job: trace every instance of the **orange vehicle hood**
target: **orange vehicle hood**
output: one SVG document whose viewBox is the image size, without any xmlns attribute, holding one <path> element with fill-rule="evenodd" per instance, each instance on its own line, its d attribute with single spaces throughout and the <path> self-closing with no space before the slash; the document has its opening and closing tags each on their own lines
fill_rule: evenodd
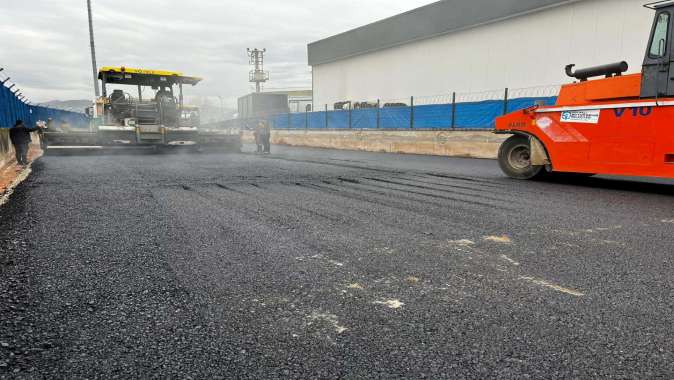
<svg viewBox="0 0 674 380">
<path fill-rule="evenodd" d="M 574 83 L 563 85 L 559 94 L 556 105 L 561 106 L 575 106 L 588 104 L 601 103 L 613 100 L 623 100 L 639 98 L 641 90 L 641 73 L 635 74 Z"/>
</svg>

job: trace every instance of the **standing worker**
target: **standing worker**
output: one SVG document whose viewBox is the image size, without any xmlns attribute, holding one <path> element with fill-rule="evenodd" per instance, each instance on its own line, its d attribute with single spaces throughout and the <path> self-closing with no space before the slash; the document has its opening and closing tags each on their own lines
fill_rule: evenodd
<svg viewBox="0 0 674 380">
<path fill-rule="evenodd" d="M 271 129 L 268 122 L 263 120 L 262 125 L 262 142 L 264 147 L 264 151 L 265 155 L 270 153 L 271 137 Z"/>
<path fill-rule="evenodd" d="M 36 124 L 36 128 L 39 140 L 41 150 L 46 150 L 47 148 L 46 142 L 44 136 L 44 132 L 46 128 L 46 123 L 43 121 L 38 121 Z"/>
<path fill-rule="evenodd" d="M 28 165 L 28 151 L 29 145 L 31 141 L 30 130 L 24 125 L 22 120 L 17 120 L 14 126 L 9 131 L 11 141 L 13 145 L 15 150 L 17 163 L 20 165 Z"/>
<path fill-rule="evenodd" d="M 254 130 L 254 134 L 256 147 L 256 153 L 262 153 L 263 151 L 263 135 L 263 123 L 259 122 L 256 126 Z"/>
</svg>

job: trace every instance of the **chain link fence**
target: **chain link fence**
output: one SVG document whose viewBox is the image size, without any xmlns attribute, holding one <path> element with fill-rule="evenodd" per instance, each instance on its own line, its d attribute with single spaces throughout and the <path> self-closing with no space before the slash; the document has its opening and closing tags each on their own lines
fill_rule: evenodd
<svg viewBox="0 0 674 380">
<path fill-rule="evenodd" d="M 534 87 L 467 93 L 452 93 L 430 96 L 359 101 L 345 101 L 323 106 L 314 105 L 315 112 L 302 112 L 274 115 L 269 119 L 275 129 L 384 129 L 393 130 L 416 129 L 423 130 L 436 129 L 486 130 L 494 128 L 496 118 L 505 114 L 539 104 L 554 105 L 561 86 L 555 85 Z M 239 123 L 246 124 L 246 120 Z"/>
</svg>

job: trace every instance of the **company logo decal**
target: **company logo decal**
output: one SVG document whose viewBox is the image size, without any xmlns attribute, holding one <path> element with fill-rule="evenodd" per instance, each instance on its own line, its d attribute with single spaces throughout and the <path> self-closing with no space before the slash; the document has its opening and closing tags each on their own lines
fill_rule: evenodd
<svg viewBox="0 0 674 380">
<path fill-rule="evenodd" d="M 601 111 L 599 110 L 588 110 L 584 111 L 570 111 L 562 112 L 560 119 L 561 122 L 572 123 L 598 124 L 599 122 Z"/>
</svg>

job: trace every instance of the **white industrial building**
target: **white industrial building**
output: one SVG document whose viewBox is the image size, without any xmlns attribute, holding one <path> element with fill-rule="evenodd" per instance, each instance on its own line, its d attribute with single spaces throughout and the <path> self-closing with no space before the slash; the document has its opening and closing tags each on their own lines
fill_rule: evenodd
<svg viewBox="0 0 674 380">
<path fill-rule="evenodd" d="M 357 101 L 432 96 L 454 92 L 465 93 L 489 91 L 508 87 L 514 89 L 571 82 L 564 72 L 564 66 L 573 62 L 579 67 L 593 66 L 625 60 L 630 64 L 630 72 L 640 71 L 653 19 L 653 11 L 643 7 L 644 0 L 444 0 L 310 44 L 308 48 L 309 62 L 313 70 L 313 98 L 315 107 L 346 100 Z"/>
</svg>

